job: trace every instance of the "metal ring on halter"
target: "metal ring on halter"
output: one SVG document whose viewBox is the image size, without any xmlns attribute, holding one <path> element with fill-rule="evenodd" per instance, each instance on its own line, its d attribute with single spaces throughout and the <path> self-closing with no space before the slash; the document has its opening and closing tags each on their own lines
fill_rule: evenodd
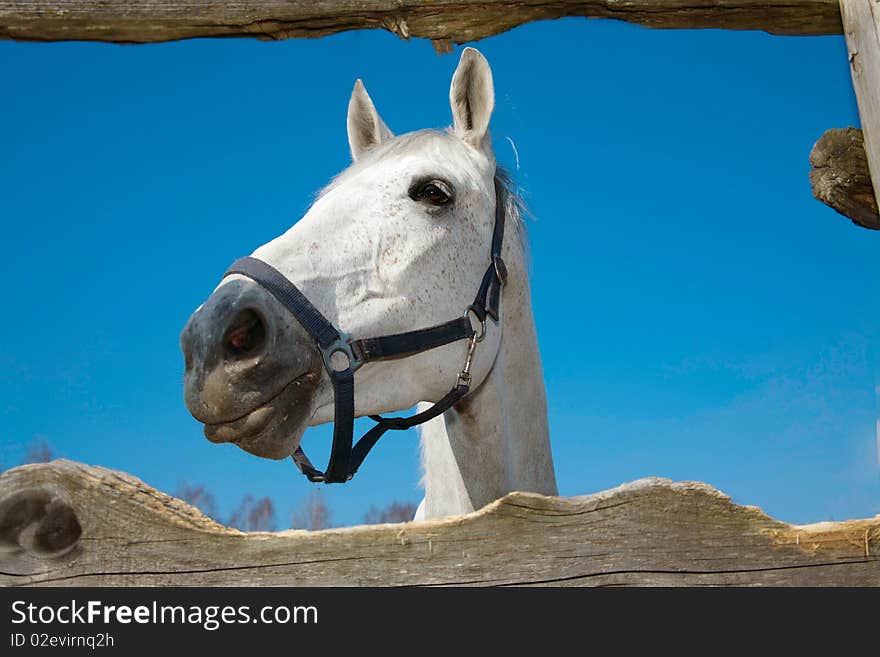
<svg viewBox="0 0 880 657">
<path fill-rule="evenodd" d="M 340 338 L 324 348 L 319 347 L 327 370 L 333 372 L 343 372 L 349 368 L 353 372 L 363 365 L 363 361 L 355 357 L 351 345 L 351 335 L 340 333 Z M 336 364 L 333 363 L 333 356 L 338 353 L 344 355 L 347 359 L 347 365 L 341 368 Z"/>
<path fill-rule="evenodd" d="M 470 315 L 477 319 L 481 328 L 478 334 L 475 330 L 475 336 L 474 341 L 477 343 L 481 342 L 486 336 L 486 323 L 485 319 L 480 319 L 479 315 L 471 304 L 464 312 L 463 316 L 466 317 L 470 320 Z M 471 323 L 473 327 L 473 322 L 471 322 Z"/>
</svg>

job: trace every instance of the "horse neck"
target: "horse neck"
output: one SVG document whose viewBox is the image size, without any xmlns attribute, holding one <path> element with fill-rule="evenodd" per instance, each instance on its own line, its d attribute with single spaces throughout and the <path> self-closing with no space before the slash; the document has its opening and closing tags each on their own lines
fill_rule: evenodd
<svg viewBox="0 0 880 657">
<path fill-rule="evenodd" d="M 549 440 L 545 390 L 523 254 L 517 245 L 505 248 L 505 260 L 512 265 L 508 282 L 503 291 L 502 306 L 503 331 L 498 355 L 490 372 L 480 386 L 453 408 L 423 426 L 421 439 L 425 494 L 425 517 L 429 518 L 468 513 L 514 490 L 529 491 L 552 495 L 557 494 Z"/>
</svg>

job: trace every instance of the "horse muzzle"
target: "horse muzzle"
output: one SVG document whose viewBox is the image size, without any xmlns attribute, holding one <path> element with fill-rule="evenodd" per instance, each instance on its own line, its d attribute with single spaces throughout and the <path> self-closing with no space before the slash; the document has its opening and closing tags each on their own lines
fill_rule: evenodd
<svg viewBox="0 0 880 657">
<path fill-rule="evenodd" d="M 193 417 L 204 424 L 206 437 L 213 442 L 231 442 L 257 456 L 279 459 L 289 456 L 298 444 L 312 411 L 322 369 L 321 354 L 302 327 L 273 296 L 251 281 L 239 277 L 226 280 L 189 319 L 180 338 L 185 363 L 184 386 L 185 403 Z"/>
</svg>

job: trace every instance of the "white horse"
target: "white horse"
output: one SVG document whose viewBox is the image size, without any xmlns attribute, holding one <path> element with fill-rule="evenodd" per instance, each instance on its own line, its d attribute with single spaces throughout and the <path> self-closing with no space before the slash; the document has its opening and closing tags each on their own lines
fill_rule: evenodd
<svg viewBox="0 0 880 657">
<path fill-rule="evenodd" d="M 522 222 L 516 198 L 504 185 L 497 200 L 495 179 L 506 180 L 497 169 L 488 131 L 495 96 L 490 66 L 477 50 L 465 48 L 449 90 L 454 125 L 446 132 L 423 130 L 395 137 L 381 119 L 360 80 L 355 83 L 348 110 L 348 138 L 354 163 L 332 181 L 305 215 L 284 234 L 257 249 L 252 255 L 275 268 L 297 287 L 326 318 L 352 336 L 365 337 L 398 333 L 438 324 L 463 315 L 487 269 L 497 201 L 508 214 L 502 256 L 510 273 L 501 297 L 500 322 L 487 321 L 486 338 L 475 346 L 470 393 L 451 409 L 422 426 L 421 447 L 425 496 L 416 517 L 434 518 L 471 512 L 515 489 L 557 495 L 548 431 L 545 394 L 527 275 Z M 334 421 L 333 388 L 316 345 L 296 319 L 271 294 L 244 276 L 228 276 L 190 319 L 180 338 L 186 362 L 185 399 L 192 415 L 205 424 L 205 435 L 214 442 L 231 442 L 256 455 L 278 459 L 294 454 L 306 427 Z M 355 374 L 355 412 L 357 416 L 394 412 L 441 399 L 454 384 L 466 355 L 467 341 L 459 341 L 405 358 L 367 363 Z"/>
</svg>

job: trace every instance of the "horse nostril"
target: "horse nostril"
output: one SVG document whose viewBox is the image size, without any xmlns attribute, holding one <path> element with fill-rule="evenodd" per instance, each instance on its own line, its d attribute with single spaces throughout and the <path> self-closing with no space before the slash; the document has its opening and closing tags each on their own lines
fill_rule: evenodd
<svg viewBox="0 0 880 657">
<path fill-rule="evenodd" d="M 227 354 L 234 359 L 244 358 L 253 355 L 265 344 L 266 336 L 265 322 L 254 310 L 246 309 L 241 311 L 234 317 L 227 330 L 223 342 Z"/>
</svg>

